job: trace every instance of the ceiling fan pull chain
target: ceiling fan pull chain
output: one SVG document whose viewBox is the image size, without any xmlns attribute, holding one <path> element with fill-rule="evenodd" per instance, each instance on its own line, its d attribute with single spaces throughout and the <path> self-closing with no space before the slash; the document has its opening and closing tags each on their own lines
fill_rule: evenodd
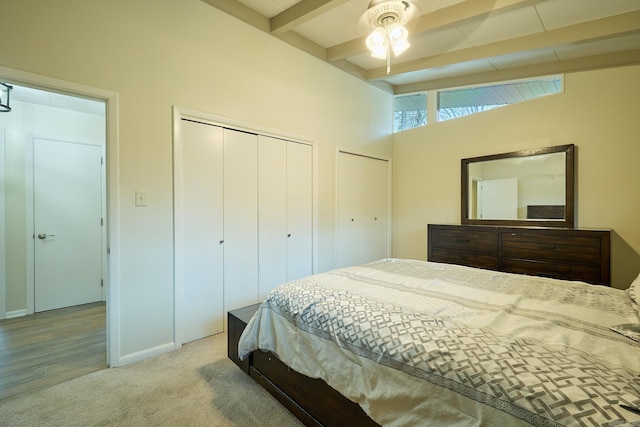
<svg viewBox="0 0 640 427">
<path fill-rule="evenodd" d="M 389 75 L 390 73 L 390 63 L 391 55 L 389 49 L 387 52 L 387 65 L 386 74 Z"/>
</svg>

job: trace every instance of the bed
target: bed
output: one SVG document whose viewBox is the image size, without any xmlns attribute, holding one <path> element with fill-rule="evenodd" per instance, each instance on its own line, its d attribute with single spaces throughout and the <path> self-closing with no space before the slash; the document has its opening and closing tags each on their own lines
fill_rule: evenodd
<svg viewBox="0 0 640 427">
<path fill-rule="evenodd" d="M 323 423 L 297 414 L 316 396 L 323 406 L 326 393 L 337 391 L 338 399 L 355 402 L 367 418 L 358 424 L 393 426 L 512 425 L 640 426 L 640 339 L 633 330 L 640 324 L 638 301 L 640 279 L 627 291 L 577 282 L 485 270 L 463 266 L 413 260 L 385 259 L 368 264 L 330 271 L 284 284 L 273 290 L 256 310 L 238 339 L 237 354 L 242 360 L 273 360 L 283 364 L 277 372 L 259 372 L 256 376 L 293 400 L 293 412 L 310 425 Z M 311 382 L 286 384 L 288 372 Z M 295 395 L 301 391 L 307 394 L 306 403 Z"/>
</svg>

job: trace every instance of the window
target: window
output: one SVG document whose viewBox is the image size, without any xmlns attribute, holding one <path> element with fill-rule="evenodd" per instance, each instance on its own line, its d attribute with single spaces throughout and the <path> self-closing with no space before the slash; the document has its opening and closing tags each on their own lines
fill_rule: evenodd
<svg viewBox="0 0 640 427">
<path fill-rule="evenodd" d="M 428 124 L 427 123 L 427 92 L 422 93 L 398 96 L 394 96 L 394 132 L 405 130 Z"/>
<path fill-rule="evenodd" d="M 548 78 L 507 83 L 448 90 L 438 91 L 438 121 L 443 121 L 489 110 L 511 104 L 517 103 L 551 94 L 560 93 L 562 84 L 560 77 L 556 76 Z"/>
<path fill-rule="evenodd" d="M 563 77 L 559 75 L 539 78 L 457 88 L 430 91 L 407 95 L 399 95 L 394 97 L 394 132 L 397 132 L 425 125 L 429 122 L 435 122 L 453 119 L 548 95 L 560 93 L 562 89 Z M 430 112 L 427 103 L 427 99 L 431 100 L 432 107 Z"/>
</svg>

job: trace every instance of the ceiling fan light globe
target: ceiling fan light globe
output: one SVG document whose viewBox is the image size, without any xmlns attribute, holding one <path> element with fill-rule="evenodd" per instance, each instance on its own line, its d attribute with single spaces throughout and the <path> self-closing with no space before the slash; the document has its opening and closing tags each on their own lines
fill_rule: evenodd
<svg viewBox="0 0 640 427">
<path fill-rule="evenodd" d="M 384 46 L 372 51 L 371 52 L 371 56 L 378 59 L 387 59 L 388 49 Z"/>
<path fill-rule="evenodd" d="M 407 40 L 408 36 L 408 32 L 406 28 L 400 24 L 396 23 L 393 23 L 386 28 L 387 35 L 389 39 L 392 44 L 398 41 L 403 40 Z"/>
<path fill-rule="evenodd" d="M 371 52 L 371 56 L 377 58 L 382 59 L 386 58 L 388 50 L 388 43 L 386 31 L 382 28 L 378 27 L 367 37 L 366 43 L 367 47 Z"/>
<path fill-rule="evenodd" d="M 387 36 L 385 31 L 382 27 L 378 27 L 367 37 L 366 42 L 367 47 L 372 51 L 380 46 L 384 46 L 386 43 Z"/>
<path fill-rule="evenodd" d="M 391 43 L 391 47 L 393 51 L 395 56 L 398 56 L 410 47 L 410 45 L 406 39 L 402 39 L 395 42 Z"/>
</svg>

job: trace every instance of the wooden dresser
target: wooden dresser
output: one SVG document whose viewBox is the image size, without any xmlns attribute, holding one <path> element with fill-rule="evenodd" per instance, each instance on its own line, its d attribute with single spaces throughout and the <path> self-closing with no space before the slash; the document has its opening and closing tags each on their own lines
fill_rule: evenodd
<svg viewBox="0 0 640 427">
<path fill-rule="evenodd" d="M 472 225 L 442 225 L 428 224 L 428 261 L 456 264 L 514 273 L 535 275 L 568 280 L 578 280 L 593 284 L 610 285 L 610 230 L 567 229 L 561 228 L 484 226 Z"/>
</svg>

